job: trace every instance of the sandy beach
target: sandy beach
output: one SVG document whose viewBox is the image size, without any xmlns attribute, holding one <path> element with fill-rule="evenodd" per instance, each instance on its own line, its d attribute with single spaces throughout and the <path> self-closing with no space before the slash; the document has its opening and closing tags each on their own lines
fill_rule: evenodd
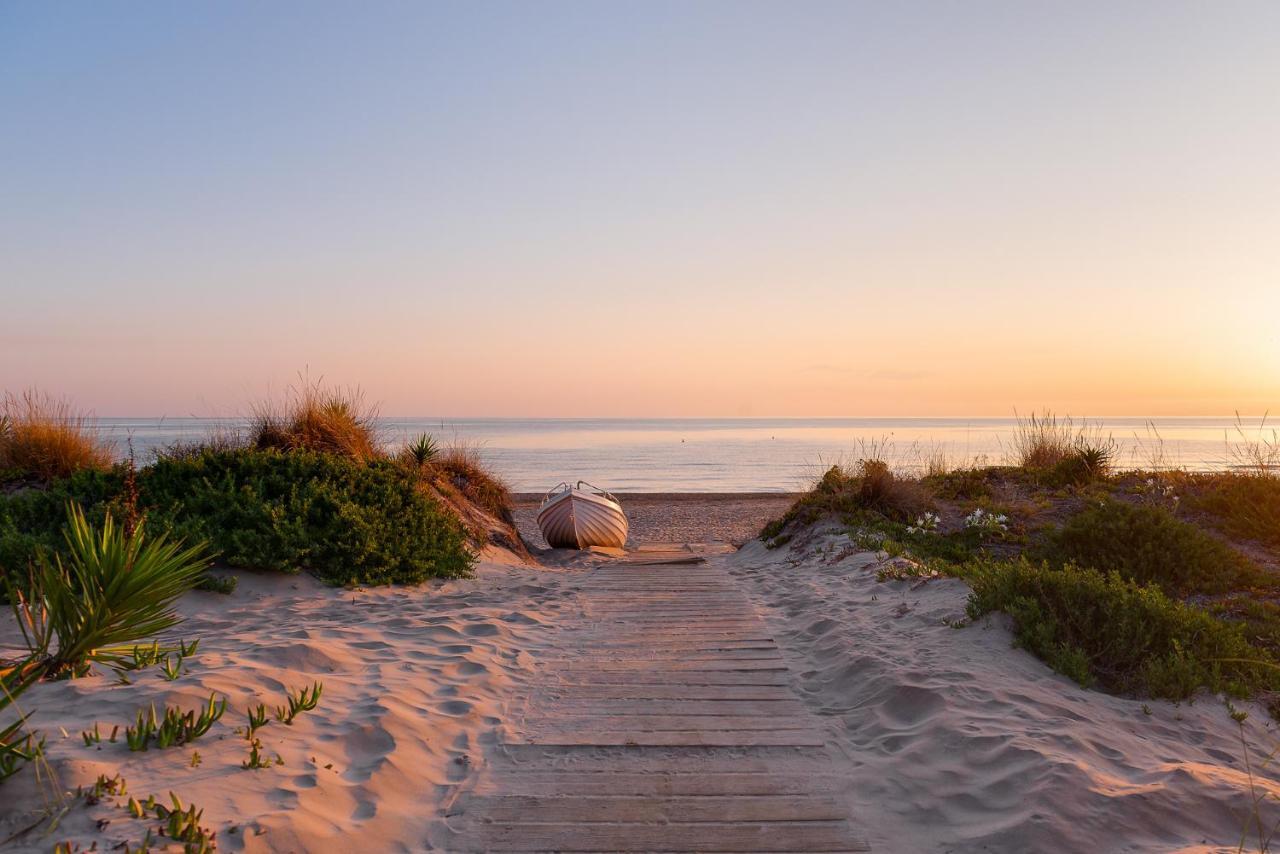
<svg viewBox="0 0 1280 854">
<path fill-rule="evenodd" d="M 740 545 L 757 536 L 767 522 L 782 515 L 796 498 L 793 493 L 619 493 L 617 497 L 625 508 L 630 524 L 629 546 L 659 543 L 726 543 Z M 547 545 L 537 527 L 536 518 L 542 494 L 519 493 L 514 496 L 514 517 L 520 533 L 531 546 L 544 549 Z"/>
<path fill-rule="evenodd" d="M 243 574 L 234 594 L 192 593 L 183 598 L 181 637 L 201 639 L 199 653 L 173 683 L 151 670 L 122 685 L 108 674 L 38 685 L 24 699 L 48 737 L 49 766 L 64 794 L 119 774 L 133 796 L 177 794 L 200 807 L 221 851 L 325 851 L 359 842 L 363 850 L 485 850 L 494 830 L 485 812 L 523 803 L 515 823 L 556 807 L 555 795 L 531 797 L 513 760 L 524 744 L 543 744 L 537 758 L 564 788 L 565 809 L 582 797 L 574 774 L 679 792 L 684 780 L 756 780 L 759 798 L 805 798 L 803 809 L 837 809 L 840 831 L 883 851 L 1026 851 L 1058 846 L 1081 851 L 1220 850 L 1239 841 L 1250 796 L 1241 740 L 1254 753 L 1254 790 L 1280 795 L 1280 776 L 1257 760 L 1275 741 L 1263 707 L 1239 702 L 1250 717 L 1238 728 L 1223 702 L 1207 696 L 1194 703 L 1131 700 L 1082 689 L 1017 648 L 1001 617 L 957 630 L 968 588 L 955 579 L 877 581 L 885 556 L 859 550 L 837 529 L 817 529 L 787 548 L 704 549 L 702 564 L 645 566 L 638 561 L 697 558 L 700 546 L 631 552 L 621 564 L 607 556 L 545 552 L 542 565 L 485 561 L 472 579 L 400 588 L 342 590 L 321 585 L 304 576 Z M 45 851 L 64 840 L 106 849 L 140 840 L 148 825 L 127 816 L 121 798 L 62 798 L 70 808 L 54 831 L 22 832 L 52 797 L 31 773 L 10 783 L 0 833 L 9 851 Z M 689 532 L 696 543 L 742 537 L 785 498 L 741 496 L 649 498 L 635 499 L 637 539 Z M 211 694 L 228 698 L 228 711 L 207 736 L 186 747 L 134 753 L 104 736 L 151 702 L 195 708 Z M 621 649 L 590 669 L 630 671 L 628 693 L 591 694 L 616 707 L 611 732 L 547 700 L 566 696 L 577 661 L 603 643 Z M 325 685 L 320 705 L 289 726 L 273 721 L 260 731 L 270 767 L 246 771 L 245 709 L 317 680 Z M 629 579 L 645 583 L 635 605 L 601 613 L 594 596 Z M 684 743 L 711 745 L 705 765 L 672 766 Z M 659 604 L 654 631 L 627 634 L 647 602 Z M 675 800 L 664 822 L 696 821 L 696 801 Z M 639 851 L 655 841 L 644 811 L 632 830 Z M 567 838 L 599 839 L 599 825 L 570 826 Z M 97 723 L 105 742 L 87 747 L 79 734 Z M 797 778 L 816 775 L 818 789 L 795 790 Z M 757 752 L 762 758 L 745 777 L 735 769 Z M 766 712 L 743 691 L 768 691 Z M 714 583 L 714 601 L 686 585 Z M 767 833 L 777 819 L 763 814 L 754 824 Z M 652 684 L 647 667 L 667 674 Z"/>
</svg>

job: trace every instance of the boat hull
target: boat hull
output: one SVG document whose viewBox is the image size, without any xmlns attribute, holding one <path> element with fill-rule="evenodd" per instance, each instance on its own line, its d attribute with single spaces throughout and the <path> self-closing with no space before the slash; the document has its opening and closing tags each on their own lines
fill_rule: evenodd
<svg viewBox="0 0 1280 854">
<path fill-rule="evenodd" d="M 587 548 L 592 546 L 622 548 L 627 540 L 629 523 L 619 504 L 603 496 L 572 489 L 550 499 L 538 513 L 538 525 L 549 545 L 554 548 Z"/>
</svg>

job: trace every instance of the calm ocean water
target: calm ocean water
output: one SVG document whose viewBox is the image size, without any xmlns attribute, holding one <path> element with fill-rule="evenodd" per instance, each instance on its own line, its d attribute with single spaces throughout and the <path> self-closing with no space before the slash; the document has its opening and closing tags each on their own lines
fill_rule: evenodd
<svg viewBox="0 0 1280 854">
<path fill-rule="evenodd" d="M 858 458 L 860 443 L 884 443 L 888 458 L 903 469 L 918 467 L 929 452 L 940 452 L 956 463 L 983 460 L 994 465 L 1009 458 L 1016 422 L 1014 418 L 937 418 L 493 419 L 384 418 L 381 425 L 388 445 L 427 431 L 446 443 L 459 440 L 477 444 L 484 459 L 518 491 L 540 492 L 560 481 L 583 479 L 612 490 L 689 492 L 788 491 L 804 488 L 827 464 Z M 1110 418 L 1096 423 L 1120 445 L 1120 466 L 1147 466 L 1156 441 L 1149 427 L 1154 423 L 1168 464 L 1194 469 L 1217 469 L 1227 466 L 1226 436 L 1235 433 L 1235 418 Z M 122 452 L 129 437 L 140 460 L 150 460 L 152 450 L 176 441 L 198 441 L 214 430 L 239 427 L 238 419 L 156 418 L 103 418 L 97 426 Z M 1258 437 L 1259 419 L 1244 421 L 1249 436 Z"/>
</svg>

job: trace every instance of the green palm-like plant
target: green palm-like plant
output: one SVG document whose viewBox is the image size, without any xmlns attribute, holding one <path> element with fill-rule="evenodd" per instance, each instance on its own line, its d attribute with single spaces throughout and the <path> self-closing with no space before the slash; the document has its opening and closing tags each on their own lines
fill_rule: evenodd
<svg viewBox="0 0 1280 854">
<path fill-rule="evenodd" d="M 439 449 L 436 440 L 429 434 L 423 433 L 414 441 L 406 446 L 406 451 L 408 455 L 417 465 L 421 466 L 433 460 L 437 455 Z"/>
<path fill-rule="evenodd" d="M 203 542 L 187 548 L 162 536 L 147 540 L 141 526 L 128 534 L 107 515 L 100 532 L 87 522 L 78 505 L 68 506 L 67 559 L 40 555 L 25 590 L 10 586 L 10 600 L 32 657 L 47 676 L 82 675 L 93 662 L 121 665 L 132 655 L 135 643 L 172 628 L 181 620 L 172 608 L 176 600 L 198 582 L 210 558 Z"/>
</svg>

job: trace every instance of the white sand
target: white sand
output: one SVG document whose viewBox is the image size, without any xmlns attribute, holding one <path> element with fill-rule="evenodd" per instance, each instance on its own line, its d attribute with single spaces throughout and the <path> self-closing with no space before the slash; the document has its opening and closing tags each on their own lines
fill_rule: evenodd
<svg viewBox="0 0 1280 854">
<path fill-rule="evenodd" d="M 50 760 L 64 789 L 93 785 L 99 774 L 122 774 L 135 797 L 173 792 L 205 809 L 204 823 L 216 831 L 220 851 L 422 850 L 427 833 L 456 783 L 463 782 L 503 727 L 509 701 L 520 694 L 531 663 L 530 652 L 554 632 L 561 574 L 483 563 L 474 580 L 352 592 L 323 586 L 308 577 L 240 572 L 240 587 L 232 596 L 192 592 L 180 604 L 187 617 L 179 636 L 202 641 L 189 673 L 170 683 L 155 668 L 135 676 L 133 685 L 118 685 L 111 675 L 37 685 L 21 699 L 34 727 L 47 735 Z M 195 708 L 212 692 L 229 697 L 229 710 L 208 734 L 189 746 L 133 753 L 123 742 L 123 725 L 150 702 Z M 48 851 L 65 839 L 106 850 L 123 841 L 138 845 L 146 827 L 106 801 L 94 807 L 76 806 L 51 836 L 39 831 L 24 835 L 10 850 Z M 269 755 L 279 754 L 285 764 L 259 770 L 241 769 L 249 744 L 232 730 L 243 725 L 249 704 L 283 705 L 284 691 L 316 680 L 325 684 L 319 707 L 288 726 L 274 721 L 258 732 Z M 0 840 L 26 825 L 44 802 L 31 767 L 3 785 Z M 87 748 L 79 735 L 96 720 L 106 732 L 121 723 L 120 743 Z M 194 750 L 203 758 L 198 768 L 188 767 Z M 93 830 L 97 819 L 109 820 L 101 834 Z"/>
<path fill-rule="evenodd" d="M 875 555 L 851 552 L 846 536 L 821 536 L 797 550 L 767 550 L 756 541 L 729 559 L 767 618 L 790 661 L 796 691 L 805 703 L 825 717 L 831 745 L 847 758 L 858 824 L 865 828 L 875 851 L 1078 851 L 1082 852 L 1236 850 L 1250 804 L 1239 730 L 1220 699 L 1205 695 L 1192 704 L 1145 703 L 1082 689 L 1025 652 L 1011 648 L 1011 634 L 1002 616 L 957 630 L 943 623 L 963 617 L 968 587 L 955 579 L 876 582 Z M 1255 764 L 1280 741 L 1263 708 L 1254 704 L 1236 704 L 1251 714 L 1243 729 Z M 1261 812 L 1269 830 L 1280 818 L 1280 767 L 1263 768 L 1254 785 L 1274 796 Z"/>
<path fill-rule="evenodd" d="M 98 775 L 121 773 L 135 796 L 178 794 L 202 807 L 222 851 L 423 851 L 458 788 L 475 779 L 489 746 L 515 727 L 536 661 L 559 656 L 556 623 L 573 611 L 576 573 L 602 557 L 582 554 L 551 570 L 482 562 L 476 580 L 354 592 L 326 588 L 307 578 L 241 573 L 241 587 L 231 597 L 199 592 L 184 598 L 182 637 L 202 639 L 189 673 L 172 683 L 150 670 L 125 687 L 108 675 L 36 686 L 22 701 L 49 739 L 49 754 L 63 788 L 91 785 Z M 726 562 L 772 628 L 790 666 L 795 693 L 823 720 L 831 752 L 847 771 L 855 822 L 879 851 L 1098 851 L 1236 850 L 1250 801 L 1238 731 L 1220 699 L 1205 696 L 1191 705 L 1128 700 L 1081 689 L 1012 645 L 1002 617 L 957 630 L 943 624 L 962 616 L 967 590 L 958 580 L 876 582 L 873 556 L 853 551 L 845 537 L 826 533 L 795 549 L 766 550 L 759 542 L 710 560 Z M 194 707 L 213 691 L 230 697 L 230 710 L 208 735 L 188 747 L 133 753 L 122 743 L 86 748 L 78 733 L 98 720 L 108 732 L 151 701 Z M 57 841 L 138 844 L 146 827 L 109 801 L 69 812 L 52 835 L 30 832 L 5 850 L 48 852 Z M 282 704 L 284 689 L 323 680 L 321 705 L 289 727 L 273 721 L 260 732 L 267 751 L 285 764 L 255 771 L 241 769 L 248 744 L 234 733 L 250 703 Z M 2 787 L 0 840 L 29 823 L 42 800 L 30 767 Z M 1244 733 L 1255 759 L 1279 742 L 1262 708 L 1241 703 L 1250 713 Z M 1263 768 L 1255 785 L 1280 798 L 1280 774 Z M 1262 809 L 1269 822 L 1280 818 L 1274 801 Z M 198 768 L 188 767 L 194 749 L 204 758 Z"/>
</svg>

